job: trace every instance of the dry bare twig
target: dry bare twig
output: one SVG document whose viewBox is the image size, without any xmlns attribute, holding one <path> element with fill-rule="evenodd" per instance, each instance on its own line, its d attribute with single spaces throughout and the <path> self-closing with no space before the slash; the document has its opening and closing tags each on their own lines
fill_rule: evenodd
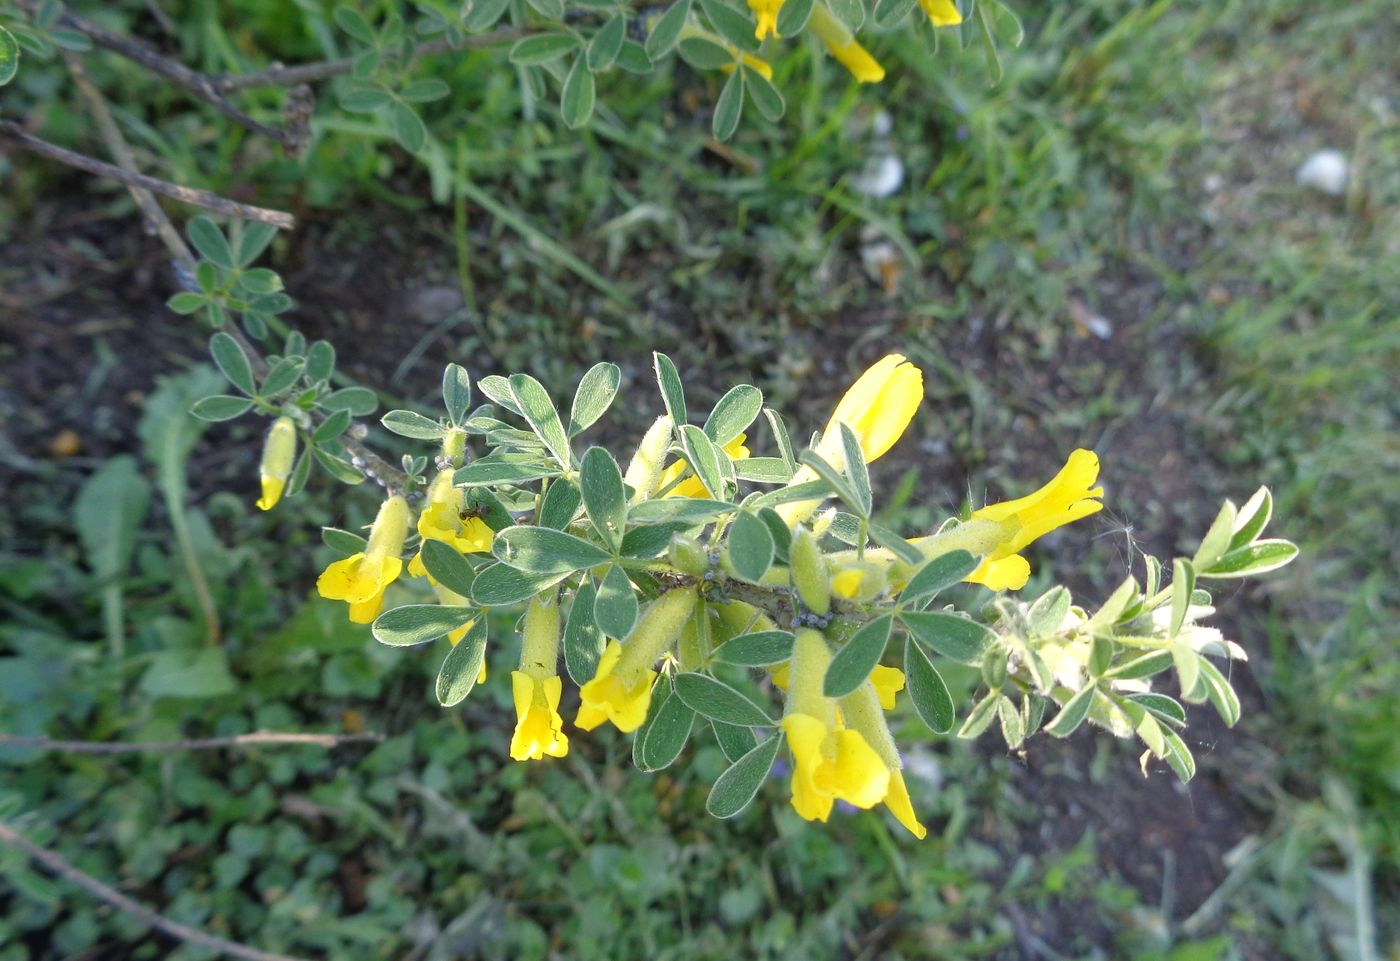
<svg viewBox="0 0 1400 961">
<path fill-rule="evenodd" d="M 0 842 L 15 846 L 56 876 L 68 881 L 109 905 L 174 939 L 201 946 L 246 961 L 300 961 L 293 957 L 264 951 L 234 942 L 178 923 L 152 911 L 108 885 L 94 878 L 70 864 L 59 854 L 35 844 L 16 832 L 4 823 L 0 821 Z"/>
</svg>

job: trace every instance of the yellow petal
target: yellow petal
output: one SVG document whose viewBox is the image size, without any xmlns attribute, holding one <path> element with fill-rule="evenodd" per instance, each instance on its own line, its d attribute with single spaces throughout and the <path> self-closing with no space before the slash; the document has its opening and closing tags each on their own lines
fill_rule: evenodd
<svg viewBox="0 0 1400 961">
<path fill-rule="evenodd" d="M 364 553 L 358 553 L 327 566 L 317 580 L 317 591 L 325 598 L 356 603 L 367 601 L 380 591 L 375 565 L 361 565 L 366 557 Z"/>
<path fill-rule="evenodd" d="M 831 585 L 832 592 L 843 599 L 849 599 L 855 597 L 860 591 L 864 573 L 860 568 L 852 568 L 838 573 L 832 578 Z"/>
<path fill-rule="evenodd" d="M 512 674 L 512 692 L 518 719 L 510 747 L 510 756 L 517 761 L 541 759 L 545 756 L 562 757 L 567 755 L 568 745 L 567 738 L 562 732 L 562 722 L 556 710 L 560 689 L 560 679 L 556 676 L 544 679 L 535 678 L 523 672 L 515 670 Z"/>
<path fill-rule="evenodd" d="M 262 495 L 256 503 L 257 507 L 264 511 L 272 509 L 279 501 L 286 485 L 285 479 L 271 476 L 263 473 L 260 478 L 261 483 Z"/>
<path fill-rule="evenodd" d="M 815 771 L 814 782 L 817 788 L 863 809 L 868 809 L 884 799 L 889 786 L 889 772 L 882 760 L 858 731 L 840 728 L 830 735 L 831 742 L 823 748 L 830 757 Z"/>
<path fill-rule="evenodd" d="M 777 37 L 776 22 L 783 0 L 748 0 L 748 4 L 755 17 L 757 24 L 755 32 L 755 38 L 761 41 L 770 35 Z"/>
<path fill-rule="evenodd" d="M 924 395 L 922 371 L 898 354 L 889 354 L 874 364 L 856 381 L 839 402 L 823 434 L 823 446 L 834 453 L 840 450 L 839 424 L 845 423 L 857 434 L 867 462 L 873 461 L 888 451 L 905 431 L 922 401 Z"/>
<path fill-rule="evenodd" d="M 897 692 L 903 689 L 905 685 L 905 675 L 899 669 L 878 664 L 872 671 L 869 678 L 877 694 L 882 709 L 888 711 L 895 709 Z"/>
<path fill-rule="evenodd" d="M 955 26 L 963 22 L 963 18 L 952 0 L 919 0 L 920 5 L 935 27 Z"/>
<path fill-rule="evenodd" d="M 815 775 L 822 762 L 822 747 L 828 732 L 827 726 L 818 719 L 805 714 L 795 713 L 783 717 L 782 724 L 794 760 L 791 779 L 792 805 L 799 815 L 809 821 L 826 821 L 832 808 L 834 800 L 830 793 L 818 790 L 815 783 Z"/>
<path fill-rule="evenodd" d="M 927 835 L 927 829 L 920 823 L 914 810 L 901 771 L 890 770 L 888 790 L 884 800 L 885 805 L 898 821 L 918 839 L 923 840 Z"/>
<path fill-rule="evenodd" d="M 378 617 L 383 605 L 385 588 L 380 588 L 377 593 L 365 601 L 351 602 L 349 608 L 349 618 L 353 623 L 364 624 L 370 624 Z"/>
<path fill-rule="evenodd" d="M 827 47 L 832 56 L 845 66 L 858 83 L 876 83 L 882 81 L 885 75 L 885 70 L 861 44 L 853 39 L 843 44 L 832 44 Z"/>
<path fill-rule="evenodd" d="M 1028 582 L 1030 574 L 1030 564 L 1020 555 L 1014 554 L 995 560 L 984 560 L 974 572 L 964 580 L 969 583 L 981 584 L 992 590 L 1020 590 Z"/>
</svg>

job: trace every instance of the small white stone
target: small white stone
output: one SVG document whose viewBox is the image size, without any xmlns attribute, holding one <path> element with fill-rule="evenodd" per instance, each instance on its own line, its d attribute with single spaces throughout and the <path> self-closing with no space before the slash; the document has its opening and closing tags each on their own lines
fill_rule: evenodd
<svg viewBox="0 0 1400 961">
<path fill-rule="evenodd" d="M 857 192 L 867 197 L 879 199 L 893 195 L 902 185 L 904 177 L 904 166 L 898 157 L 891 154 L 880 154 L 870 158 L 861 172 L 851 178 L 851 186 Z"/>
<path fill-rule="evenodd" d="M 1347 158 L 1340 151 L 1330 148 L 1319 151 L 1310 156 L 1297 170 L 1296 181 L 1299 185 L 1311 188 L 1333 196 L 1341 196 L 1345 191 L 1349 170 Z"/>
<path fill-rule="evenodd" d="M 871 125 L 871 132 L 877 138 L 884 138 L 889 136 L 893 127 L 893 121 L 891 115 L 886 110 L 880 110 L 874 115 Z"/>
</svg>

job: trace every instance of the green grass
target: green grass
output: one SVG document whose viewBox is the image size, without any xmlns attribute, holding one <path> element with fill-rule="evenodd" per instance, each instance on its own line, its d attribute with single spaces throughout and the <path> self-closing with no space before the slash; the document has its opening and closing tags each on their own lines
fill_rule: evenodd
<svg viewBox="0 0 1400 961">
<path fill-rule="evenodd" d="M 239 430 L 216 432 L 193 453 L 187 550 L 175 546 L 165 504 L 138 531 L 122 593 L 127 651 L 108 655 L 101 596 L 112 592 L 76 541 L 69 506 L 80 472 L 50 464 L 24 478 L 5 532 L 0 720 L 5 730 L 122 739 L 363 725 L 396 735 L 366 756 L 300 749 L 160 758 L 7 757 L 0 809 L 7 822 L 172 915 L 275 951 L 403 957 L 417 943 L 478 957 L 1015 957 L 1039 940 L 1064 957 L 1204 958 L 1357 956 L 1346 939 L 1368 938 L 1383 952 L 1400 931 L 1400 755 L 1396 755 L 1395 538 L 1397 295 L 1384 266 L 1395 261 L 1400 174 L 1393 110 L 1395 25 L 1383 0 L 1328 10 L 1296 1 L 1152 4 L 1100 0 L 1029 17 L 1027 42 L 991 87 L 979 51 L 944 48 L 935 60 L 896 37 L 874 43 L 891 72 L 883 86 L 857 89 L 799 43 L 774 65 L 789 111 L 775 127 L 746 120 L 726 159 L 705 144 L 717 79 L 682 68 L 602 91 L 609 108 L 583 133 L 568 134 L 546 102 L 524 119 L 518 84 L 485 53 L 432 61 L 455 94 L 427 112 L 441 147 L 418 163 L 324 96 L 317 147 L 303 161 L 283 158 L 107 58 L 93 73 L 134 99 L 118 116 L 152 172 L 220 191 L 253 183 L 259 202 L 298 208 L 305 227 L 274 255 L 303 308 L 292 321 L 336 341 L 347 369 L 383 388 L 401 355 L 418 345 L 426 358 L 391 389 L 426 398 L 443 353 L 483 371 L 527 369 L 555 388 L 601 357 L 621 362 L 643 396 L 650 348 L 668 349 L 689 372 L 702 408 L 735 378 L 751 379 L 809 428 L 825 418 L 830 383 L 882 349 L 903 348 L 931 374 L 921 432 L 876 475 L 890 489 L 909 476 L 924 485 L 891 519 L 917 529 L 965 498 L 1023 486 L 1074 443 L 1107 444 L 1115 521 L 1062 538 L 1036 564 L 1047 577 L 1075 569 L 1098 592 L 1122 576 L 1128 532 L 1172 550 L 1219 498 L 1274 487 L 1277 529 L 1305 546 L 1292 574 L 1224 601 L 1260 686 L 1241 729 L 1200 750 L 1204 782 L 1224 784 L 1236 821 L 1209 844 L 1256 840 L 1204 881 L 1135 885 L 1119 869 L 1158 863 L 1160 851 L 1125 857 L 1111 799 L 1137 800 L 1133 757 L 1110 747 L 1091 757 L 1033 740 L 1026 762 L 939 739 L 926 746 L 943 785 L 915 787 L 933 835 L 916 847 L 873 817 L 838 817 L 824 830 L 797 821 L 776 784 L 736 823 L 709 820 L 702 803 L 721 758 L 704 748 L 671 775 L 637 776 L 621 738 L 578 739 L 567 763 L 519 766 L 504 759 L 510 709 L 504 687 L 490 683 L 460 712 L 443 712 L 424 698 L 432 659 L 376 646 L 308 592 L 322 562 L 314 526 L 363 520 L 367 502 L 318 494 L 286 522 L 251 511 L 246 466 L 217 452 L 257 443 Z M 3 854 L 0 959 L 69 956 L 103 943 L 139 942 L 135 956 L 161 957 L 164 946 Z M 290 62 L 329 54 L 325 9 L 251 2 L 175 5 L 185 59 L 211 71 L 245 68 L 251 48 Z M 13 244 L 68 184 L 37 164 L 9 160 L 23 189 L 0 198 L 0 236 Z M 907 186 L 888 200 L 865 200 L 847 186 L 872 151 L 871 116 L 887 109 Z M 81 105 L 50 93 L 58 73 L 26 70 L 5 111 L 45 101 L 45 136 L 83 145 Z M 1297 163 L 1323 144 L 1347 150 L 1360 173 L 1346 199 L 1315 197 L 1291 183 Z M 399 286 L 429 282 L 462 290 L 462 319 L 405 317 Z M 892 294 L 860 266 L 864 230 L 888 238 L 902 259 Z M 208 648 L 188 556 L 209 579 L 225 642 Z M 94 419 L 92 437 L 142 457 L 135 435 Z M 1108 797 L 1092 831 L 1077 829 L 1068 802 Z M 1077 328 L 1083 313 L 1109 317 L 1115 334 L 1103 344 Z M 165 695 L 175 671 L 205 686 L 197 701 Z M 1157 470 L 1164 449 L 1199 460 Z M 278 96 L 258 93 L 245 102 L 272 113 Z M 654 412 L 638 403 L 622 423 L 644 423 Z M 175 334 L 194 356 L 201 333 Z M 513 653 L 492 651 L 498 679 Z"/>
</svg>

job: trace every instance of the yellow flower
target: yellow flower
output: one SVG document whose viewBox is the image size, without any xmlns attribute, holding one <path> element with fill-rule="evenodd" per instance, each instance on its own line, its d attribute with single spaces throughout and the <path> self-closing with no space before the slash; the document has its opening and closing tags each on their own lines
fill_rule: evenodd
<svg viewBox="0 0 1400 961">
<path fill-rule="evenodd" d="M 1017 553 L 1043 535 L 1061 526 L 1094 514 L 1102 509 L 1103 487 L 1095 486 L 1099 470 L 1099 462 L 1095 452 L 1078 448 L 1069 457 L 1065 465 L 1051 481 L 1035 492 L 1022 498 L 986 506 L 972 513 L 972 521 L 1016 522 L 1017 527 L 988 554 L 981 565 L 965 580 L 988 586 L 994 590 L 1019 589 L 1027 582 L 1030 572 L 1029 564 Z"/>
<path fill-rule="evenodd" d="M 662 495 L 666 497 L 678 497 L 709 498 L 709 494 L 696 476 L 690 476 Z M 658 490 L 665 490 L 667 486 L 678 479 L 690 469 L 688 462 L 679 458 L 665 469 L 657 486 Z M 750 450 L 745 446 L 746 434 L 742 433 L 722 447 L 732 460 L 746 460 L 750 455 Z"/>
<path fill-rule="evenodd" d="M 887 711 L 893 710 L 896 705 L 896 693 L 904 688 L 906 679 L 904 673 L 896 668 L 881 665 L 877 665 L 872 671 L 869 680 L 877 695 L 881 708 Z"/>
<path fill-rule="evenodd" d="M 317 588 L 320 595 L 329 599 L 346 601 L 350 606 L 350 619 L 356 623 L 371 623 L 379 615 L 386 587 L 399 576 L 403 567 L 401 553 L 409 519 L 409 511 L 403 496 L 394 496 L 386 500 L 381 506 L 372 527 L 366 550 L 329 565 L 318 578 Z"/>
<path fill-rule="evenodd" d="M 840 424 L 845 423 L 856 435 L 867 463 L 876 460 L 891 448 L 907 428 L 923 399 L 923 373 L 901 354 L 889 354 L 867 369 L 845 393 L 835 409 L 816 448 L 817 452 L 837 470 L 844 470 L 845 460 Z M 822 502 L 813 500 L 780 505 L 776 510 L 790 526 L 805 520 Z M 818 475 L 809 467 L 804 466 L 796 472 L 789 482 L 790 486 L 816 479 Z"/>
<path fill-rule="evenodd" d="M 832 658 L 826 640 L 815 630 L 806 629 L 798 631 L 789 668 L 788 699 L 782 723 L 794 760 L 791 784 L 793 807 L 803 819 L 825 821 L 837 798 L 867 809 L 880 802 L 888 791 L 889 774 L 884 762 L 859 731 L 848 729 L 839 717 L 836 702 L 822 693 L 824 676 Z"/>
<path fill-rule="evenodd" d="M 777 17 L 782 6 L 783 0 L 748 0 L 748 4 L 756 19 L 757 25 L 755 32 L 755 38 L 761 41 L 770 35 L 778 37 L 777 28 Z"/>
<path fill-rule="evenodd" d="M 935 27 L 955 26 L 963 22 L 962 16 L 953 0 L 919 0 L 919 4 Z"/>
<path fill-rule="evenodd" d="M 658 673 L 648 668 L 624 673 L 615 670 L 624 650 L 617 640 L 610 640 L 600 660 L 594 678 L 583 685 L 580 691 L 581 705 L 575 722 L 582 730 L 592 730 L 606 721 L 611 721 L 616 728 L 624 733 L 636 730 L 644 721 L 650 704 L 652 687 Z"/>
<path fill-rule="evenodd" d="M 292 470 L 296 451 L 296 434 L 294 422 L 289 417 L 283 416 L 275 420 L 266 437 L 260 467 L 260 482 L 262 495 L 256 504 L 263 512 L 272 509 L 279 501 Z"/>
<path fill-rule="evenodd" d="M 446 543 L 462 553 L 478 553 L 490 551 L 495 532 L 480 517 L 472 516 L 463 519 L 465 491 L 453 485 L 453 471 L 449 469 L 438 472 L 429 488 L 427 505 L 418 518 L 417 529 L 422 540 L 436 540 Z M 414 576 L 424 576 L 428 572 L 421 561 L 421 547 L 409 564 L 409 573 Z"/>
<path fill-rule="evenodd" d="M 658 673 L 652 667 L 675 644 L 695 610 L 696 591 L 693 587 L 668 591 L 648 606 L 625 644 L 611 639 L 600 659 L 594 678 L 580 688 L 581 705 L 575 722 L 583 730 L 592 730 L 607 720 L 624 733 L 636 730 L 644 721 L 651 702 L 652 688 Z"/>
<path fill-rule="evenodd" d="M 856 41 L 847 28 L 828 11 L 823 3 L 816 3 L 807 24 L 826 47 L 829 53 L 847 68 L 859 83 L 880 82 L 885 74 L 883 67 Z"/>
<path fill-rule="evenodd" d="M 881 709 L 893 705 L 881 703 L 885 693 L 879 690 L 880 683 L 872 674 L 872 679 L 841 700 L 842 713 L 848 718 L 850 726 L 858 732 L 872 748 L 887 772 L 888 784 L 883 800 L 887 808 L 904 827 L 920 840 L 927 836 L 926 828 L 917 820 L 902 774 L 902 762 Z"/>
<path fill-rule="evenodd" d="M 542 678 L 518 670 L 511 673 L 512 689 L 518 720 L 510 745 L 510 756 L 517 761 L 541 759 L 545 756 L 564 757 L 568 752 L 568 741 L 562 730 L 562 719 L 558 711 L 562 687 L 561 677 L 554 675 Z"/>
</svg>

